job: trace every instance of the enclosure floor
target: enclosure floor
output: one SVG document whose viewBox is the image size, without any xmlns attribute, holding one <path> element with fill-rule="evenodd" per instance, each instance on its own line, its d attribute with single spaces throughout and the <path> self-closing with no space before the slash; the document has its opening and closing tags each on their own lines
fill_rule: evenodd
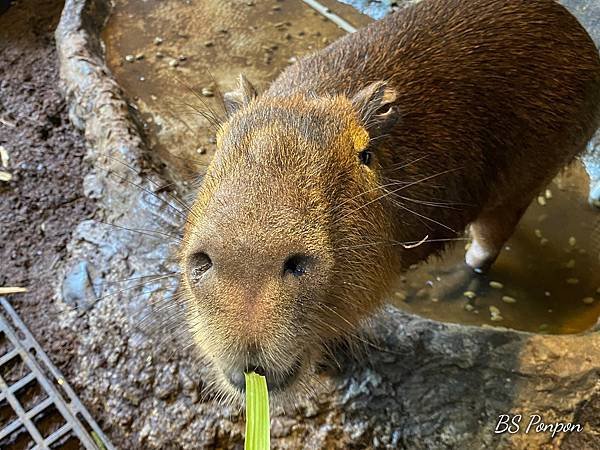
<svg viewBox="0 0 600 450">
<path fill-rule="evenodd" d="M 55 0 L 33 0 L 17 4 L 0 16 L 0 126 L 0 143 L 9 155 L 8 167 L 1 169 L 13 175 L 10 183 L 0 182 L 0 286 L 23 286 L 29 289 L 28 293 L 10 296 L 10 301 L 51 359 L 69 380 L 72 374 L 71 360 L 78 344 L 77 337 L 64 331 L 57 322 L 58 312 L 54 302 L 54 288 L 60 281 L 55 271 L 67 254 L 66 246 L 76 225 L 94 212 L 94 203 L 83 195 L 82 178 L 87 169 L 83 159 L 86 151 L 83 137 L 69 122 L 65 102 L 58 86 L 58 72 L 53 34 L 64 2 Z M 32 443 L 17 432 L 16 436 L 7 436 L 0 443 L 1 448 L 19 449 L 31 448 Z M 39 418 L 52 423 L 56 414 L 44 412 Z M 0 414 L 1 428 L 6 425 L 4 414 L 7 408 L 2 403 Z M 77 443 L 70 447 L 68 441 L 63 448 L 79 448 Z"/>
</svg>

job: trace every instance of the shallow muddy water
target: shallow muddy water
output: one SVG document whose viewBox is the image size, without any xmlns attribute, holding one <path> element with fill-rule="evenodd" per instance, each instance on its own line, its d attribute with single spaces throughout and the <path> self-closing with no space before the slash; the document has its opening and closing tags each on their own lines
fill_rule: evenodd
<svg viewBox="0 0 600 450">
<path fill-rule="evenodd" d="M 168 175 L 185 189 L 185 182 L 198 176 L 214 153 L 213 135 L 207 120 L 196 111 L 211 106 L 219 116 L 218 92 L 231 90 L 239 73 L 244 72 L 252 82 L 264 86 L 297 57 L 322 47 L 345 33 L 334 24 L 326 20 L 299 0 L 222 2 L 215 0 L 201 1 L 117 0 L 114 12 L 103 34 L 109 64 L 118 81 L 139 112 L 149 145 L 158 161 L 164 164 Z M 468 241 L 459 242 L 441 258 L 410 271 L 398 281 L 397 293 L 391 301 L 400 308 L 437 320 L 479 325 L 499 326 L 544 333 L 574 333 L 583 331 L 595 324 L 600 314 L 600 213 L 587 205 L 587 176 L 577 162 L 565 171 L 532 205 L 490 273 L 484 276 L 477 275 L 463 267 L 464 248 Z M 364 26 L 372 20 L 344 5 L 328 4 L 334 11 L 356 27 Z"/>
<path fill-rule="evenodd" d="M 102 36 L 106 45 L 107 61 L 118 81 L 141 114 L 150 146 L 176 179 L 189 179 L 197 175 L 198 169 L 209 162 L 214 150 L 214 135 L 208 121 L 197 111 L 211 108 L 219 118 L 223 113 L 218 93 L 230 91 L 236 86 L 238 76 L 242 73 L 259 88 L 263 88 L 284 68 L 298 57 L 316 50 L 343 35 L 344 31 L 299 0 L 264 1 L 240 0 L 223 2 L 219 0 L 177 0 L 166 2 L 158 0 L 118 0 Z M 355 27 L 368 24 L 372 20 L 349 7 L 332 1 L 324 3 Z"/>
<path fill-rule="evenodd" d="M 464 266 L 463 259 L 467 242 L 455 245 L 442 258 L 423 265 L 408 273 L 398 284 L 398 292 L 393 302 L 403 309 L 438 320 L 480 325 L 484 324 L 501 326 L 536 332 L 555 333 L 576 333 L 587 329 L 595 324 L 600 314 L 600 212 L 587 205 L 587 175 L 577 162 L 557 178 L 530 207 L 490 272 L 479 276 Z"/>
</svg>

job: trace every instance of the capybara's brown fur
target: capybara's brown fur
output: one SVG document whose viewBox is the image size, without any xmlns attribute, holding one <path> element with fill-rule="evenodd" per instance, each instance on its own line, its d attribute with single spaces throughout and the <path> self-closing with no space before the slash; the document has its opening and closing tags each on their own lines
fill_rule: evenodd
<svg viewBox="0 0 600 450">
<path fill-rule="evenodd" d="M 189 321 L 199 347 L 214 364 L 218 385 L 234 399 L 243 391 L 243 371 L 255 369 L 265 373 L 272 392 L 281 397 L 293 387 L 308 387 L 314 362 L 328 355 L 328 343 L 349 336 L 384 302 L 394 279 L 407 267 L 439 252 L 470 225 L 474 241 L 465 259 L 475 270 L 489 267 L 535 194 L 566 164 L 581 152 L 597 127 L 600 116 L 600 61 L 597 49 L 583 28 L 562 6 L 550 0 L 425 0 L 341 39 L 286 69 L 261 96 L 243 77 L 238 91 L 225 97 L 229 117 L 218 132 L 218 150 L 206 174 L 187 223 L 181 252 L 182 284 L 189 307 Z"/>
</svg>

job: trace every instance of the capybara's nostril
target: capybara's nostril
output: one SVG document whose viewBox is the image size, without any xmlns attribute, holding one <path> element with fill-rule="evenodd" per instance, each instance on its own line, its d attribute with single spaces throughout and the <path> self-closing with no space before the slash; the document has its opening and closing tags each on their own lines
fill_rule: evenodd
<svg viewBox="0 0 600 450">
<path fill-rule="evenodd" d="M 283 268 L 283 275 L 287 275 L 290 274 L 296 277 L 299 277 L 305 274 L 314 263 L 314 258 L 307 255 L 297 253 L 292 255 L 285 260 Z"/>
<path fill-rule="evenodd" d="M 199 281 L 200 277 L 212 267 L 212 262 L 209 256 L 205 253 L 201 252 L 193 253 L 189 258 L 189 264 L 188 268 L 191 280 L 195 282 Z"/>
</svg>

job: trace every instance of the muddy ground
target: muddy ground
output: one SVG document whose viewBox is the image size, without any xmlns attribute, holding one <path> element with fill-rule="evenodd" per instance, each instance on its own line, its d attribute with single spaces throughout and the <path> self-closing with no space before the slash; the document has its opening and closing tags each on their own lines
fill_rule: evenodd
<svg viewBox="0 0 600 450">
<path fill-rule="evenodd" d="M 83 195 L 82 176 L 89 169 L 85 161 L 86 148 L 83 137 L 68 121 L 65 101 L 59 89 L 54 33 L 64 2 L 53 0 L 31 0 L 12 7 L 0 17 L 0 120 L 0 144 L 6 149 L 10 158 L 7 171 L 13 175 L 11 182 L 0 182 L 0 286 L 24 286 L 30 288 L 28 293 L 12 297 L 12 302 L 55 363 L 69 376 L 69 362 L 78 337 L 64 333 L 52 319 L 56 314 L 53 298 L 56 281 L 55 272 L 57 265 L 66 256 L 66 246 L 75 225 L 85 218 L 93 216 L 95 209 L 93 203 Z"/>
</svg>

